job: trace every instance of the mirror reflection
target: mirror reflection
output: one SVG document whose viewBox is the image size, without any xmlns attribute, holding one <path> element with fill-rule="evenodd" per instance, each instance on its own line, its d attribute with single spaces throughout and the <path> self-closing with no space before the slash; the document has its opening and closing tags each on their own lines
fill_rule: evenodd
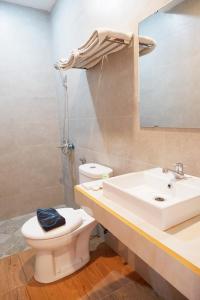
<svg viewBox="0 0 200 300">
<path fill-rule="evenodd" d="M 150 53 L 140 57 L 140 121 L 141 127 L 161 127 L 184 128 L 200 128 L 200 0 L 186 0 L 171 8 L 167 7 L 146 19 L 139 24 L 139 35 L 150 37 L 156 42 L 156 48 Z"/>
</svg>

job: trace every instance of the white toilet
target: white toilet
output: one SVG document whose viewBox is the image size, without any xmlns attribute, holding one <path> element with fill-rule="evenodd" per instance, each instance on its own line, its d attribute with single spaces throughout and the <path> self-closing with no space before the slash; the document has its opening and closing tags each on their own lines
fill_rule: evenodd
<svg viewBox="0 0 200 300">
<path fill-rule="evenodd" d="M 89 215 L 82 209 L 64 208 L 56 209 L 66 220 L 66 224 L 57 228 L 47 232 L 43 230 L 39 224 L 36 216 L 28 220 L 22 227 L 21 231 L 26 240 L 27 244 L 34 248 L 36 251 L 35 266 L 35 271 L 34 276 L 37 281 L 43 283 L 49 283 L 57 280 L 71 274 L 85 265 L 90 260 L 89 249 L 89 240 L 91 232 L 97 224 L 94 218 Z M 79 182 L 82 183 L 99 179 L 105 176 L 112 176 L 112 169 L 97 164 L 91 163 L 82 165 L 79 168 Z"/>
</svg>

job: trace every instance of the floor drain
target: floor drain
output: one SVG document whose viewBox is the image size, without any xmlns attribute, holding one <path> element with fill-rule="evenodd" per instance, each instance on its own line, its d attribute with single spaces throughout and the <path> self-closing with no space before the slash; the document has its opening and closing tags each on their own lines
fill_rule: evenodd
<svg viewBox="0 0 200 300">
<path fill-rule="evenodd" d="M 155 197 L 154 200 L 157 201 L 162 202 L 166 200 L 162 197 Z"/>
</svg>

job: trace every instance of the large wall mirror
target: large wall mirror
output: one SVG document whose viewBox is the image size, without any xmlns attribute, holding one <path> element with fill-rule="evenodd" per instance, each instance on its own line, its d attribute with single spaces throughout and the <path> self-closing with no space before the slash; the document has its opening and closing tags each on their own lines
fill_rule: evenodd
<svg viewBox="0 0 200 300">
<path fill-rule="evenodd" d="M 140 57 L 140 121 L 141 127 L 159 127 L 182 128 L 200 128 L 200 0 L 185 0 L 178 4 L 176 3 L 171 7 L 167 7 L 155 14 L 142 21 L 139 25 L 139 35 L 148 36 L 155 40 L 156 46 L 154 50 L 150 53 Z"/>
</svg>

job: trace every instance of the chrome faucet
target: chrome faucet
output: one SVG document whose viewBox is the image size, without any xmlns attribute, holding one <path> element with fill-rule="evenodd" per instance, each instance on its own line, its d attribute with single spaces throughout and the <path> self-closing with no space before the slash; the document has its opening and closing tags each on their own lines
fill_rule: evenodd
<svg viewBox="0 0 200 300">
<path fill-rule="evenodd" d="M 166 168 L 163 168 L 162 171 L 164 173 L 172 172 L 174 175 L 175 179 L 183 179 L 185 178 L 184 169 L 183 163 L 179 163 L 181 162 L 175 164 L 175 170 L 170 169 Z"/>
</svg>

